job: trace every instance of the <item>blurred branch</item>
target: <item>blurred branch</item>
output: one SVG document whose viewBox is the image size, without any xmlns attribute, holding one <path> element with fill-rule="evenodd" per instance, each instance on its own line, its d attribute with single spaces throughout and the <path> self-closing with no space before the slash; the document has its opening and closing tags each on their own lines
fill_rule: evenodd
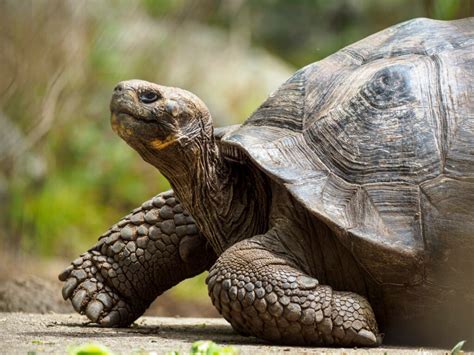
<svg viewBox="0 0 474 355">
<path fill-rule="evenodd" d="M 14 147 L 19 144 L 23 144 L 24 136 L 22 133 L 9 117 L 0 109 L 0 161 L 3 161 L 11 157 Z"/>
<path fill-rule="evenodd" d="M 11 38 L 6 33 L 2 35 L 0 43 L 1 49 L 0 53 L 1 57 L 4 61 L 1 65 L 6 66 L 6 73 L 10 74 L 10 77 L 2 77 L 2 80 L 6 80 L 8 84 L 0 86 L 2 90 L 0 94 L 0 99 L 5 102 L 9 99 L 15 90 L 16 87 L 19 68 L 19 60 L 14 46 Z"/>
<path fill-rule="evenodd" d="M 66 75 L 65 75 L 64 67 L 57 70 L 48 84 L 48 88 L 43 101 L 40 119 L 29 130 L 22 146 L 15 150 L 14 158 L 16 158 L 28 150 L 38 142 L 51 128 L 55 119 L 55 113 L 58 99 L 61 92 L 64 88 L 66 84 Z"/>
<path fill-rule="evenodd" d="M 0 112 L 0 124 L 2 128 L 2 138 L 3 146 L 0 151 L 0 162 L 8 159 L 13 166 L 17 159 L 36 144 L 51 128 L 54 122 L 57 103 L 59 96 L 66 84 L 66 78 L 64 66 L 55 72 L 52 78 L 49 82 L 43 101 L 39 118 L 28 130 L 28 132 L 24 135 L 3 112 Z"/>
</svg>

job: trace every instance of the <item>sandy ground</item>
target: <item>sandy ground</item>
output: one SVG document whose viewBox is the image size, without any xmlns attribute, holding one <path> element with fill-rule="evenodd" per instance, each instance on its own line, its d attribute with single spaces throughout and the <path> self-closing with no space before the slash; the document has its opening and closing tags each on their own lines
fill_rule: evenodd
<svg viewBox="0 0 474 355">
<path fill-rule="evenodd" d="M 221 345 L 228 344 L 235 346 L 242 354 L 275 354 L 279 353 L 290 354 L 448 354 L 447 350 L 384 347 L 375 349 L 343 349 L 311 348 L 280 346 L 271 346 L 253 337 L 244 337 L 237 335 L 223 319 L 211 318 L 178 318 L 156 317 L 141 317 L 131 328 L 117 329 L 104 329 L 86 323 L 84 317 L 74 314 L 54 314 L 0 313 L 0 354 L 27 354 L 28 352 L 65 354 L 69 346 L 73 346 L 93 342 L 105 345 L 118 354 L 126 354 L 133 353 L 146 354 L 151 351 L 160 354 L 165 354 L 170 351 L 177 351 L 181 354 L 187 354 L 193 342 L 199 340 L 212 340 Z"/>
</svg>

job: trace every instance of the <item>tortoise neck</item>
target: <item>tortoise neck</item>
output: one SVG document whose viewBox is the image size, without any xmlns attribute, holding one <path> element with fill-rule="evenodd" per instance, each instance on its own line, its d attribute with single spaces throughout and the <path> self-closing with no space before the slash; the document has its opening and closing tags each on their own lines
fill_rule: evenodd
<svg viewBox="0 0 474 355">
<path fill-rule="evenodd" d="M 178 171 L 167 176 L 178 198 L 194 218 L 200 230 L 208 240 L 215 251 L 219 255 L 230 246 L 241 240 L 245 239 L 257 234 L 265 232 L 267 225 L 269 205 L 267 195 L 265 179 L 256 169 L 245 164 L 231 163 L 225 159 L 213 137 L 191 147 L 193 158 L 185 164 L 179 166 Z"/>
</svg>

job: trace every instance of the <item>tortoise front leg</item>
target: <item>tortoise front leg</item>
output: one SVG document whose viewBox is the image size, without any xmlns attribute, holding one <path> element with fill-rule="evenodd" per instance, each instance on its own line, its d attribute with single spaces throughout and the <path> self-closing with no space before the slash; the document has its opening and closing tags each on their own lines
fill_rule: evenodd
<svg viewBox="0 0 474 355">
<path fill-rule="evenodd" d="M 126 326 L 142 315 L 154 299 L 163 292 L 185 279 L 196 275 L 207 269 L 215 260 L 216 256 L 208 246 L 204 237 L 200 235 L 193 220 L 175 198 L 173 190 L 158 195 L 133 211 L 102 235 L 95 246 L 72 262 L 70 266 L 59 275 L 59 279 L 65 282 L 62 292 L 64 299 L 70 299 L 75 310 L 86 315 L 89 319 L 104 326 Z"/>
<path fill-rule="evenodd" d="M 211 269 L 207 281 L 210 295 L 213 303 L 226 320 L 240 333 L 253 335 L 277 343 L 300 345 L 326 345 L 375 346 L 380 343 L 376 320 L 370 305 L 366 299 L 354 293 L 333 291 L 329 286 L 319 285 L 317 280 L 305 274 L 285 256 L 266 249 L 276 241 L 265 240 L 265 235 L 255 237 L 239 242 L 224 252 Z"/>
</svg>

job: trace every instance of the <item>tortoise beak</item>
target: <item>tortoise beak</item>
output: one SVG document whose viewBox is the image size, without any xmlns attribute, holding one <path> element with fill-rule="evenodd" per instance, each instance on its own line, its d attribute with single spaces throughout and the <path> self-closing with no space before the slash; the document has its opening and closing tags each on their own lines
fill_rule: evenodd
<svg viewBox="0 0 474 355">
<path fill-rule="evenodd" d="M 110 104 L 110 110 L 112 114 L 125 113 L 129 115 L 133 116 L 133 107 L 138 104 L 137 100 L 138 100 L 133 89 L 125 88 L 120 82 L 114 89 Z"/>
</svg>

